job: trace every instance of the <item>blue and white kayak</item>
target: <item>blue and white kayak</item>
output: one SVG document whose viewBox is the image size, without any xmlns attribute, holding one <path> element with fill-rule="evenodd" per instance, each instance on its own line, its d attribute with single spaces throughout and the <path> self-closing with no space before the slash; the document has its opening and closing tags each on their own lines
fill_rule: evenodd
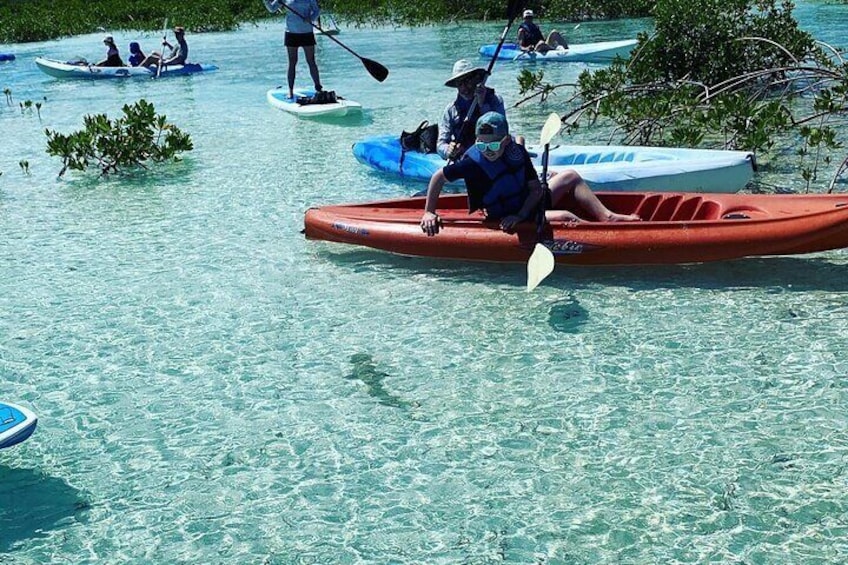
<svg viewBox="0 0 848 565">
<path fill-rule="evenodd" d="M 289 98 L 287 87 L 278 87 L 267 92 L 267 100 L 273 106 L 284 111 L 304 118 L 337 117 L 343 117 L 353 113 L 360 113 L 362 109 L 361 103 L 338 97 L 337 102 L 324 104 L 301 104 L 297 102 L 297 98 L 314 96 L 316 92 L 311 89 L 294 89 L 294 98 Z"/>
<path fill-rule="evenodd" d="M 154 67 L 98 67 L 89 64 L 66 62 L 39 57 L 35 59 L 36 66 L 46 74 L 53 77 L 63 79 L 113 79 L 136 78 L 155 78 L 158 70 Z M 188 63 L 184 65 L 168 65 L 162 66 L 159 77 L 178 76 L 214 71 L 218 69 L 216 65 Z"/>
<path fill-rule="evenodd" d="M 0 402 L 0 449 L 10 447 L 19 443 L 27 439 L 35 430 L 37 423 L 37 418 L 35 414 L 26 408 L 13 404 L 4 402 Z"/>
<path fill-rule="evenodd" d="M 545 53 L 527 52 L 522 51 L 516 43 L 505 43 L 498 55 L 497 59 L 506 61 L 543 62 L 557 61 L 564 62 L 610 63 L 615 57 L 628 58 L 633 48 L 638 43 L 637 39 L 627 40 L 600 42 L 581 44 L 571 44 L 567 49 L 560 47 Z M 485 58 L 491 59 L 496 49 L 497 44 L 483 45 L 479 50 L 480 55 Z"/>
<path fill-rule="evenodd" d="M 752 179 L 755 168 L 755 157 L 751 152 L 738 151 L 637 146 L 605 146 L 551 145 L 549 159 L 549 171 L 555 172 L 567 169 L 575 169 L 594 190 L 613 191 L 644 191 L 667 192 L 684 190 L 690 192 L 734 193 L 740 190 Z M 353 144 L 353 153 L 357 160 L 377 171 L 415 181 L 427 182 L 434 172 L 448 163 L 436 153 L 405 152 L 402 162 L 399 136 L 385 135 L 365 139 Z M 537 169 L 541 168 L 542 147 L 528 146 L 528 150 Z"/>
<path fill-rule="evenodd" d="M 16 55 L 9 53 L 0 53 L 0 62 L 13 61 L 16 59 Z"/>
</svg>

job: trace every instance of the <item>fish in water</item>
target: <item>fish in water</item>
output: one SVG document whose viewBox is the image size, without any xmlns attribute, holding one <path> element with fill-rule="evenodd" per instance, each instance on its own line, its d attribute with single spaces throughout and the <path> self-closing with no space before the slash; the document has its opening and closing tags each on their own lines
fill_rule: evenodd
<svg viewBox="0 0 848 565">
<path fill-rule="evenodd" d="M 344 377 L 347 379 L 360 381 L 367 387 L 367 391 L 369 395 L 377 399 L 380 404 L 387 406 L 399 408 L 408 408 L 414 405 L 394 395 L 386 389 L 383 383 L 384 379 L 390 375 L 386 373 L 378 370 L 371 355 L 360 353 L 351 356 L 350 361 L 353 367 L 352 372 Z"/>
</svg>

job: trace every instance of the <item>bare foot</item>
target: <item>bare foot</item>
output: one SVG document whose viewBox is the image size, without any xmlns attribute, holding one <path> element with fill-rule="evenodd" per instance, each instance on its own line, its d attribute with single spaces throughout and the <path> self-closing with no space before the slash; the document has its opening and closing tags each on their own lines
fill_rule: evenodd
<svg viewBox="0 0 848 565">
<path fill-rule="evenodd" d="M 614 222 L 624 222 L 641 221 L 641 219 L 638 215 L 634 214 L 620 214 L 611 212 L 607 217 L 605 221 Z"/>
<path fill-rule="evenodd" d="M 546 211 L 546 218 L 548 221 L 571 222 L 582 222 L 583 220 L 571 212 L 564 210 L 552 210 L 550 211 Z"/>
</svg>

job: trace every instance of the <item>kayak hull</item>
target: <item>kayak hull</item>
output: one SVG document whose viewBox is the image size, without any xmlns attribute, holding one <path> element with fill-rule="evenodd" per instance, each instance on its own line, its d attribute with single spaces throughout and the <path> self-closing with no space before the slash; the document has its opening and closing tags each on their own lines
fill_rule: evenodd
<svg viewBox="0 0 848 565">
<path fill-rule="evenodd" d="M 527 52 L 522 51 L 516 43 L 505 43 L 498 53 L 497 59 L 503 61 L 530 62 L 574 62 L 597 63 L 608 63 L 617 57 L 627 59 L 638 41 L 634 39 L 630 40 L 611 41 L 569 45 L 569 49 L 558 48 L 545 53 Z M 480 46 L 479 53 L 481 57 L 491 59 L 494 55 L 497 45 L 492 44 Z"/>
<path fill-rule="evenodd" d="M 17 57 L 13 54 L 9 53 L 0 53 L 0 62 L 14 61 Z"/>
<path fill-rule="evenodd" d="M 848 195 L 771 195 L 672 193 L 607 193 L 597 194 L 608 208 L 619 213 L 637 213 L 643 222 L 550 222 L 544 231 L 542 243 L 552 251 L 558 263 L 586 265 L 638 265 L 696 263 L 737 259 L 750 256 L 801 254 L 848 247 Z M 445 225 L 437 236 L 429 237 L 422 232 L 419 224 L 424 208 L 425 198 L 411 198 L 369 203 L 311 208 L 305 215 L 306 238 L 368 247 L 403 255 L 488 262 L 526 262 L 538 239 L 535 222 L 520 223 L 514 235 L 501 231 L 496 221 L 487 221 L 480 213 L 468 214 L 465 195 L 441 195 L 437 210 Z"/>
<path fill-rule="evenodd" d="M 612 191 L 678 191 L 682 189 L 692 192 L 738 192 L 753 178 L 755 161 L 752 153 L 740 151 L 689 149 L 634 146 L 599 146 L 551 145 L 548 170 L 555 172 L 567 169 L 575 169 L 593 190 Z M 436 153 L 402 152 L 398 136 L 377 136 L 358 141 L 351 150 L 358 161 L 381 173 L 426 183 L 436 171 L 448 164 Z M 541 147 L 527 146 L 536 167 L 541 168 Z"/>
<path fill-rule="evenodd" d="M 148 78 L 156 78 L 156 69 L 144 67 L 97 67 L 90 65 L 75 65 L 60 61 L 44 58 L 35 58 L 36 67 L 46 74 L 54 78 L 65 79 L 99 80 L 106 79 Z M 160 77 L 175 76 L 182 76 L 218 70 L 218 66 L 207 64 L 196 64 L 190 63 L 185 65 L 175 65 L 163 66 L 159 74 Z"/>
<path fill-rule="evenodd" d="M 360 103 L 346 99 L 339 99 L 336 103 L 324 104 L 312 104 L 302 105 L 295 102 L 298 97 L 314 96 L 315 90 L 294 89 L 294 99 L 289 98 L 286 88 L 280 87 L 267 91 L 267 101 L 274 107 L 302 118 L 336 118 L 361 113 L 362 107 Z"/>
<path fill-rule="evenodd" d="M 35 414 L 26 408 L 18 405 L 4 402 L 0 402 L 0 449 L 6 448 L 20 443 L 30 437 L 35 430 L 37 423 L 37 418 Z"/>
</svg>

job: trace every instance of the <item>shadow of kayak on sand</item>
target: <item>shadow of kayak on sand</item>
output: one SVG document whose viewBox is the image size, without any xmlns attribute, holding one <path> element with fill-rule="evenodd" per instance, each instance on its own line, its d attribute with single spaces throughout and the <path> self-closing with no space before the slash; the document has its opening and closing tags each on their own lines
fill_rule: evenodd
<svg viewBox="0 0 848 565">
<path fill-rule="evenodd" d="M 62 479 L 48 476 L 37 470 L 13 468 L 0 465 L 0 554 L 12 551 L 20 544 L 28 540 L 48 537 L 51 530 L 68 527 L 69 519 L 81 520 L 90 505 L 79 492 Z"/>
</svg>

